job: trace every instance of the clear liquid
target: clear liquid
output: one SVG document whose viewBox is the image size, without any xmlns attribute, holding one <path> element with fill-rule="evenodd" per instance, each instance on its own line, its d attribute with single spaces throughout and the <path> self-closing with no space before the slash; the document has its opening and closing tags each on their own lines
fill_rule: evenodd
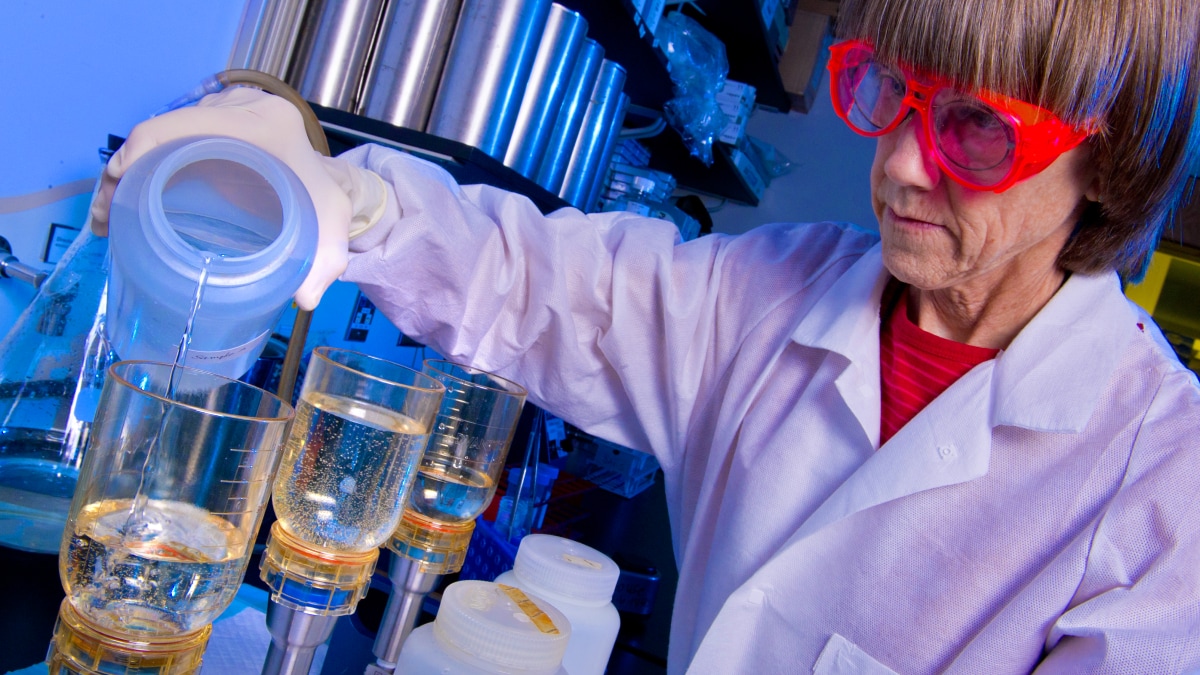
<svg viewBox="0 0 1200 675">
<path fill-rule="evenodd" d="M 197 630 L 214 621 L 234 597 L 242 579 L 249 552 L 245 538 L 232 524 L 198 507 L 185 503 L 149 499 L 138 512 L 139 521 L 130 521 L 131 499 L 98 501 L 81 509 L 62 564 L 65 589 L 78 611 L 100 626 L 128 633 L 175 634 Z"/>
<path fill-rule="evenodd" d="M 464 466 L 454 467 L 453 458 L 439 456 L 431 457 L 427 456 L 418 473 L 409 504 L 412 509 L 427 517 L 441 522 L 460 523 L 472 520 L 484 510 L 493 493 L 494 481 L 485 473 Z"/>
<path fill-rule="evenodd" d="M 398 524 L 430 432 L 407 416 L 359 400 L 319 393 L 308 393 L 300 400 L 276 479 L 272 503 L 279 521 L 289 533 L 310 544 L 336 551 L 367 551 L 384 543 Z"/>
<path fill-rule="evenodd" d="M 29 551 L 53 553 L 59 550 L 72 498 L 78 478 L 78 469 L 64 455 L 63 441 L 47 430 L 10 428 L 0 429 L 0 545 Z"/>
</svg>

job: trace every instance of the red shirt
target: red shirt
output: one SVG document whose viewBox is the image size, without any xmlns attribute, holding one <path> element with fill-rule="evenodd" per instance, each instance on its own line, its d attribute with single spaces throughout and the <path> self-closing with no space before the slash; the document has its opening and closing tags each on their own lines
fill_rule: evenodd
<svg viewBox="0 0 1200 675">
<path fill-rule="evenodd" d="M 1000 350 L 979 347 L 953 341 L 922 330 L 909 318 L 907 310 L 907 288 L 901 288 L 890 314 L 884 318 L 880 338 L 881 360 L 881 444 L 886 442 L 906 423 L 958 379 L 979 364 L 995 357 Z"/>
</svg>

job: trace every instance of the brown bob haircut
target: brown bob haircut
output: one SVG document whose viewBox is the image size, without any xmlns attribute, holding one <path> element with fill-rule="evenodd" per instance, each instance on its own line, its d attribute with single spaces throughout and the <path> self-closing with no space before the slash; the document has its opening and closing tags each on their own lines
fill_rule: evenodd
<svg viewBox="0 0 1200 675">
<path fill-rule="evenodd" d="M 944 77 L 966 90 L 985 89 L 1041 105 L 1071 124 L 1098 130 L 1089 140 L 1100 175 L 1100 202 L 1087 204 L 1072 236 L 1058 258 L 1064 270 L 1086 273 L 1115 269 L 1124 280 L 1140 280 L 1162 232 L 1190 190 L 1189 169 L 1195 154 L 1198 134 L 1193 131 L 1200 80 L 1200 0 L 843 0 L 837 23 L 838 37 L 870 40 L 882 61 L 897 62 Z"/>
</svg>

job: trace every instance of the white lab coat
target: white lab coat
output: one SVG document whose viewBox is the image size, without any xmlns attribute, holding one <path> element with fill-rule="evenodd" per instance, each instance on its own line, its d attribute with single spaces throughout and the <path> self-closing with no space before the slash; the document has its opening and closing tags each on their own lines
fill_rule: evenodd
<svg viewBox="0 0 1200 675">
<path fill-rule="evenodd" d="M 880 448 L 879 304 L 887 278 L 875 234 L 836 224 L 763 226 L 739 237 L 709 236 L 679 246 L 673 226 L 628 214 L 584 216 L 570 208 L 543 218 L 526 199 L 481 186 L 459 188 L 437 168 L 380 147 L 352 150 L 348 158 L 385 176 L 397 196 L 382 224 L 356 241 L 346 280 L 357 282 L 402 331 L 452 356 L 526 383 L 533 401 L 594 434 L 655 454 L 662 465 L 680 575 L 669 646 L 670 673 L 1025 673 L 1174 673 L 1200 667 L 1200 390 L 1145 315 L 1124 299 L 1114 274 L 1074 275 L 1004 352 L 970 371 Z"/>
</svg>

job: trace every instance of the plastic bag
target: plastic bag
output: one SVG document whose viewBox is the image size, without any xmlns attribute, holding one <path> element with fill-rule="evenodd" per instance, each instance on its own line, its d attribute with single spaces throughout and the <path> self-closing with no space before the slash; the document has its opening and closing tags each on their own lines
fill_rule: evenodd
<svg viewBox="0 0 1200 675">
<path fill-rule="evenodd" d="M 722 86 L 728 73 L 728 63 L 723 43 L 694 20 L 680 12 L 676 11 L 667 15 L 660 23 L 656 33 L 669 63 L 675 97 L 664 104 L 664 114 L 668 123 L 679 132 L 691 154 L 711 167 L 713 161 L 712 144 L 725 126 L 727 118 L 716 101 L 716 94 Z"/>
<path fill-rule="evenodd" d="M 793 164 L 785 155 L 772 145 L 752 136 L 746 136 L 746 145 L 750 151 L 748 154 L 757 167 L 761 169 L 768 181 L 786 174 L 791 171 Z"/>
</svg>

